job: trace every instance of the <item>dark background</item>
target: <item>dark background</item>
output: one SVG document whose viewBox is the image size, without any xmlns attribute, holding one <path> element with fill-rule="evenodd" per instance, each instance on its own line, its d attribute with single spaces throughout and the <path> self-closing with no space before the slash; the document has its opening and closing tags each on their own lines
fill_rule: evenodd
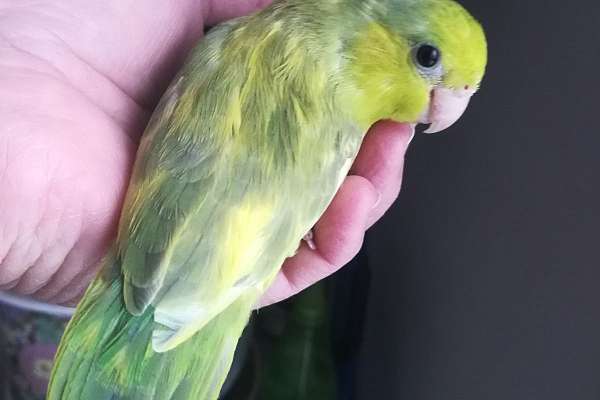
<svg viewBox="0 0 600 400">
<path fill-rule="evenodd" d="M 600 130 L 597 125 L 600 114 L 600 5 L 597 1 L 467 0 L 462 3 L 483 23 L 488 35 L 490 59 L 486 80 L 462 121 L 441 136 L 418 135 L 408 153 L 403 193 L 391 211 L 368 235 L 367 250 L 372 277 L 358 386 L 361 399 L 439 400 L 443 399 L 490 400 L 575 400 L 600 399 Z"/>
</svg>

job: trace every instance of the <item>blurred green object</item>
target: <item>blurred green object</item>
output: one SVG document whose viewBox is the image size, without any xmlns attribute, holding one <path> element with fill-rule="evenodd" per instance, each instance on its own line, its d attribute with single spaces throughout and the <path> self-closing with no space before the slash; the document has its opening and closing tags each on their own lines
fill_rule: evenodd
<svg viewBox="0 0 600 400">
<path fill-rule="evenodd" d="M 331 400 L 336 398 L 336 379 L 334 363 L 332 354 L 329 321 L 329 309 L 325 283 L 321 282 L 304 291 L 290 300 L 287 304 L 283 328 L 280 334 L 274 338 L 265 360 L 265 367 L 262 377 L 261 394 L 258 398 L 262 400 Z M 269 313 L 270 309 L 263 312 Z"/>
</svg>

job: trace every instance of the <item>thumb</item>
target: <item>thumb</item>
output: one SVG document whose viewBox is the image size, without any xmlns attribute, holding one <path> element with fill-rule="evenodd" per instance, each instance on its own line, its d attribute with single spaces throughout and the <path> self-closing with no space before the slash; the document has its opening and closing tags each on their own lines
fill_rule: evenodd
<svg viewBox="0 0 600 400">
<path fill-rule="evenodd" d="M 210 26 L 215 25 L 223 21 L 251 13 L 263 8 L 272 2 L 272 0 L 206 0 L 205 13 L 205 25 Z"/>
</svg>

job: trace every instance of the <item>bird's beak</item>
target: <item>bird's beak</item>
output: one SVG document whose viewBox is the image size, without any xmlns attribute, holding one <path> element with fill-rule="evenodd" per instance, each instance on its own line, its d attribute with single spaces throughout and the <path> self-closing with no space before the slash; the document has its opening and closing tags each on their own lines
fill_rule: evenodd
<svg viewBox="0 0 600 400">
<path fill-rule="evenodd" d="M 423 132 L 428 133 L 436 133 L 444 130 L 453 125 L 462 115 L 466 109 L 472 96 L 475 92 L 475 89 L 468 88 L 464 89 L 450 89 L 443 87 L 437 87 L 432 90 L 429 109 L 419 122 L 421 123 L 430 124 L 429 128 Z"/>
</svg>

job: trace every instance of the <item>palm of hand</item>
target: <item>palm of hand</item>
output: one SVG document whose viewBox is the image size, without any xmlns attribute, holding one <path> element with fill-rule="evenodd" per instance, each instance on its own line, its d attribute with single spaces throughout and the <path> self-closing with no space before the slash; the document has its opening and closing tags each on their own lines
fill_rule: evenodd
<svg viewBox="0 0 600 400">
<path fill-rule="evenodd" d="M 0 158 L 0 289 L 9 289 L 54 303 L 66 303 L 78 298 L 96 272 L 96 267 L 114 236 L 121 203 L 139 137 L 153 107 L 190 48 L 202 34 L 205 21 L 211 23 L 250 11 L 265 2 L 220 1 L 203 3 L 198 1 L 168 2 L 153 0 L 151 4 L 117 0 L 98 2 L 55 1 L 48 0 L 32 4 L 0 0 Z M 318 251 L 314 252 L 303 246 L 298 255 L 287 262 L 273 287 L 265 296 L 264 304 L 285 298 L 330 273 L 348 261 L 359 249 L 365 229 L 383 214 L 399 191 L 402 160 L 410 130 L 389 126 L 380 129 L 360 155 L 353 171 L 359 175 L 348 178 L 330 209 L 315 228 Z"/>
</svg>

